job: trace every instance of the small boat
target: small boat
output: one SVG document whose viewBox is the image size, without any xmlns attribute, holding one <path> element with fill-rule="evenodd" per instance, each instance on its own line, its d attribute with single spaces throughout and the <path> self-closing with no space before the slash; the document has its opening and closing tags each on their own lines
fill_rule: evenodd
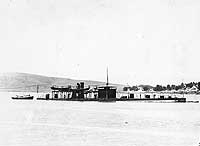
<svg viewBox="0 0 200 146">
<path fill-rule="evenodd" d="M 21 96 L 17 95 L 14 97 L 11 98 L 14 99 L 25 99 L 28 100 L 26 99 L 31 100 L 35 97 L 30 95 L 25 95 Z"/>
</svg>

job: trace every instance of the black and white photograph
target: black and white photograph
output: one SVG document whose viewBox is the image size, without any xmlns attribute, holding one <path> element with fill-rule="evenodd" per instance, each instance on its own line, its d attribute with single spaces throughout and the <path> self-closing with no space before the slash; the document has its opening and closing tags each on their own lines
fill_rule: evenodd
<svg viewBox="0 0 200 146">
<path fill-rule="evenodd" d="M 200 12 L 200 0 L 195 0 L 0 0 L 0 146 L 200 146 Z"/>
</svg>

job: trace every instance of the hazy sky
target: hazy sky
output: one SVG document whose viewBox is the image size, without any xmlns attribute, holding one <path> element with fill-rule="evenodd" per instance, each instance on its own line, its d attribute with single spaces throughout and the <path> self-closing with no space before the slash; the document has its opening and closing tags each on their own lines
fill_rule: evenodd
<svg viewBox="0 0 200 146">
<path fill-rule="evenodd" d="M 200 81 L 200 61 L 199 57 L 200 53 L 200 0 L 0 0 L 0 62 L 1 72 L 22 72 L 33 73 L 51 76 L 58 76 L 79 79 L 86 79 L 106 81 L 106 67 L 109 66 L 109 76 L 110 82 L 128 84 L 132 85 L 139 84 L 162 84 L 195 81 Z"/>
</svg>

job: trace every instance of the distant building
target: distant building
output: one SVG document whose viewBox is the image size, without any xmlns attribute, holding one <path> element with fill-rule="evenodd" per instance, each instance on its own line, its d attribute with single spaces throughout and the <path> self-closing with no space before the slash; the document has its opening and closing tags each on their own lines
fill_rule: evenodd
<svg viewBox="0 0 200 146">
<path fill-rule="evenodd" d="M 138 92 L 143 92 L 144 91 L 143 87 L 138 87 Z"/>
<path fill-rule="evenodd" d="M 189 89 L 189 92 L 197 92 L 198 90 L 198 89 L 194 84 L 193 87 Z"/>
</svg>

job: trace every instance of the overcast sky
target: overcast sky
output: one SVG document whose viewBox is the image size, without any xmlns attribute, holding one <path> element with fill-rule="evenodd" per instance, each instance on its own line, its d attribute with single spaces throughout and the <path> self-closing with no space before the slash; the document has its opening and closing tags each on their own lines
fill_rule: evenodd
<svg viewBox="0 0 200 146">
<path fill-rule="evenodd" d="M 106 81 L 106 67 L 109 67 L 109 76 L 110 82 L 127 84 L 131 85 L 140 84 L 161 84 L 176 83 L 194 81 L 200 81 L 200 61 L 199 57 L 200 53 L 200 0 L 0 0 L 0 62 L 1 72 L 19 72 L 34 73 L 43 75 L 64 77 L 78 79 L 86 79 Z"/>
</svg>

